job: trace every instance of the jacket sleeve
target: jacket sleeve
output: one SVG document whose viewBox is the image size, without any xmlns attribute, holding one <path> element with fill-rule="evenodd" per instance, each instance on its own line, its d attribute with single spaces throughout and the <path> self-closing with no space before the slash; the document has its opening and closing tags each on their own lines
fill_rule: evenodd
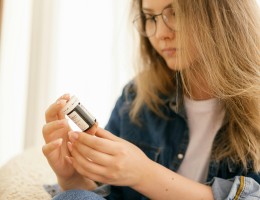
<svg viewBox="0 0 260 200">
<path fill-rule="evenodd" d="M 129 107 L 132 101 L 135 96 L 134 87 L 133 81 L 130 81 L 123 89 L 121 96 L 117 99 L 117 101 L 112 111 L 109 119 L 107 125 L 106 123 L 105 129 L 116 135 L 120 137 L 120 130 L 121 118 L 122 114 L 125 110 L 125 109 L 129 110 Z"/>
<path fill-rule="evenodd" d="M 130 83 L 129 83 L 125 86 L 121 95 L 118 99 L 111 113 L 110 117 L 106 126 L 105 125 L 105 129 L 109 131 L 119 137 L 120 137 L 120 131 L 121 117 L 123 110 L 124 112 L 124 107 L 128 105 L 127 98 L 129 90 L 129 89 L 132 85 L 131 81 Z M 110 189 L 109 193 L 110 194 L 105 197 L 108 200 L 123 200 L 124 198 L 123 191 L 123 187 L 114 186 L 110 186 L 109 191 Z"/>
<path fill-rule="evenodd" d="M 255 174 L 252 176 L 237 176 L 231 179 L 226 180 L 226 179 L 217 178 L 215 177 L 212 182 L 211 184 L 214 197 L 215 200 L 240 200 L 244 199 L 253 200 L 259 200 L 260 198 L 260 187 L 259 183 L 255 180 L 259 180 L 260 176 L 259 174 Z"/>
<path fill-rule="evenodd" d="M 121 122 L 120 113 L 119 115 L 124 99 L 122 95 L 118 98 L 118 99 L 112 111 L 109 119 L 107 125 L 106 123 L 105 129 L 118 136 L 120 136 L 120 123 L 121 125 L 120 120 Z"/>
</svg>

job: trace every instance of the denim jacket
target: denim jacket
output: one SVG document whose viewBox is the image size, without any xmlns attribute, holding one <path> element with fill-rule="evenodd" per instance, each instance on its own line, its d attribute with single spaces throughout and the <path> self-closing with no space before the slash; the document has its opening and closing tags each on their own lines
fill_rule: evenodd
<svg viewBox="0 0 260 200">
<path fill-rule="evenodd" d="M 105 128 L 114 134 L 124 139 L 129 141 L 137 146 L 152 160 L 174 171 L 177 171 L 181 164 L 186 152 L 189 141 L 189 131 L 185 114 L 184 106 L 180 106 L 177 112 L 174 108 L 177 101 L 176 96 L 170 100 L 165 99 L 165 105 L 162 109 L 162 112 L 168 117 L 166 119 L 156 115 L 144 105 L 140 112 L 139 117 L 142 127 L 135 124 L 130 120 L 129 113 L 132 102 L 135 96 L 134 83 L 130 82 L 125 87 L 122 94 L 117 101 L 109 120 Z M 232 199 L 238 200 L 243 199 L 253 200 L 260 199 L 260 174 L 254 173 L 250 168 L 246 174 L 242 169 L 242 166 L 234 165 L 229 159 L 218 162 L 212 160 L 210 161 L 206 185 L 211 185 L 215 200 Z M 139 193 L 128 187 L 111 186 L 111 192 L 107 199 L 112 200 L 144 200 L 149 199 Z M 223 126 L 218 132 L 215 139 L 216 141 L 220 134 L 226 133 Z"/>
</svg>

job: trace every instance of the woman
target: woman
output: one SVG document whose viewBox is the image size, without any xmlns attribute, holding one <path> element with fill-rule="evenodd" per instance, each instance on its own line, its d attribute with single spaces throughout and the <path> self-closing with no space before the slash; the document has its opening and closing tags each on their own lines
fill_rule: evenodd
<svg viewBox="0 0 260 200">
<path fill-rule="evenodd" d="M 93 128 L 86 133 L 72 132 L 60 111 L 70 96 L 64 95 L 46 111 L 46 125 L 42 128 L 46 144 L 42 149 L 57 176 L 59 184 L 65 192 L 58 195 L 55 199 L 103 199 L 88 191 L 97 188 L 97 182 L 111 185 L 109 194 L 105 199 L 183 199 L 260 199 L 260 107 L 259 103 L 260 91 L 260 34 L 259 8 L 255 0 L 173 0 L 156 1 L 152 0 L 133 0 L 133 8 L 138 12 L 133 22 L 140 34 L 141 67 L 134 80 L 127 84 L 116 104 L 105 130 L 98 127 Z"/>
</svg>

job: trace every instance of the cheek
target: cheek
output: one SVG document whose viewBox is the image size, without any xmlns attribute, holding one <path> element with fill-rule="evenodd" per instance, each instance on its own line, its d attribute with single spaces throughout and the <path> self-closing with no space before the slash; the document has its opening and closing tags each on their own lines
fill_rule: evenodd
<svg viewBox="0 0 260 200">
<path fill-rule="evenodd" d="M 160 48 L 158 41 L 155 39 L 149 38 L 149 40 L 153 48 L 159 53 L 159 46 Z"/>
<path fill-rule="evenodd" d="M 149 40 L 152 46 L 157 52 L 158 54 L 162 56 L 162 57 L 165 61 L 170 69 L 175 70 L 180 70 L 185 69 L 189 67 L 191 63 L 198 59 L 198 54 L 196 49 L 192 43 L 189 43 L 188 46 L 185 51 L 188 53 L 182 52 L 176 52 L 176 54 L 171 56 L 167 56 L 162 54 L 160 50 L 161 49 L 160 44 L 157 39 L 153 38 L 149 38 Z"/>
<path fill-rule="evenodd" d="M 176 56 L 176 60 L 175 64 L 179 67 L 176 68 L 180 69 L 184 69 L 189 68 L 192 64 L 196 63 L 199 59 L 199 55 L 197 50 L 193 44 L 192 43 L 188 43 L 190 44 L 185 48 L 181 48 L 183 49 L 177 53 Z"/>
</svg>

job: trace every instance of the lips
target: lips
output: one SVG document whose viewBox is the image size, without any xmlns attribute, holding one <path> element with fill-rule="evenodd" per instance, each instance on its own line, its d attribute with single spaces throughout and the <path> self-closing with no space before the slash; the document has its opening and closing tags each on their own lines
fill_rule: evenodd
<svg viewBox="0 0 260 200">
<path fill-rule="evenodd" d="M 177 50 L 176 48 L 165 48 L 161 50 L 163 54 L 167 56 L 171 56 L 175 54 Z"/>
</svg>

